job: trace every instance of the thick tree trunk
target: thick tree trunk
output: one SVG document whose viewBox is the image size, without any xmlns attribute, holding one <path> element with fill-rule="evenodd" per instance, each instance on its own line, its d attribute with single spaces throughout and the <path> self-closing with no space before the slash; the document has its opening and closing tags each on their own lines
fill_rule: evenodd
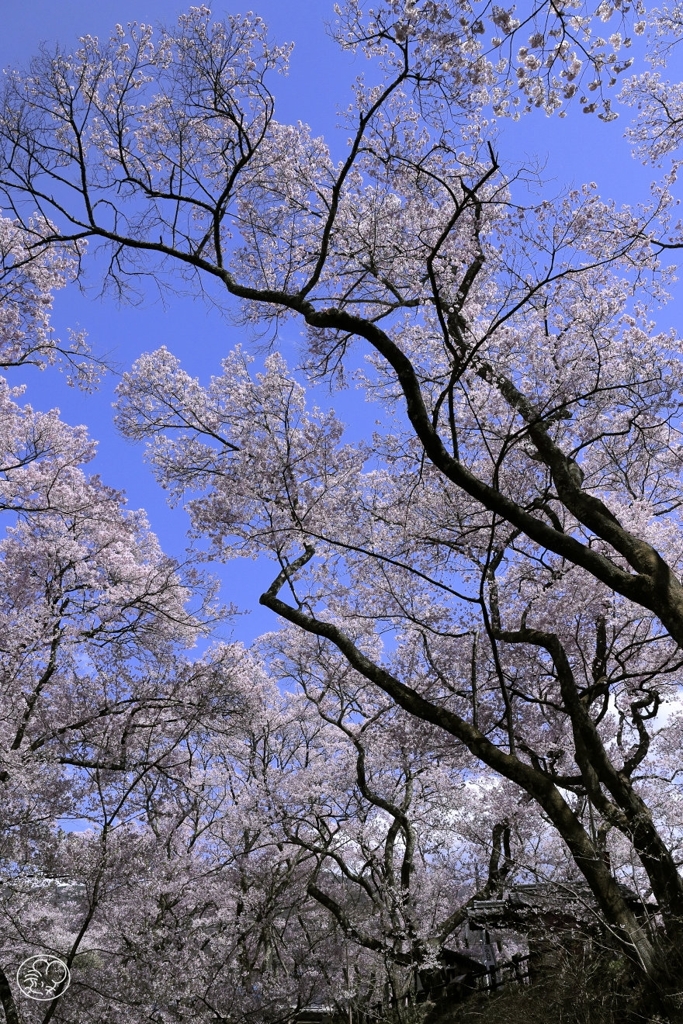
<svg viewBox="0 0 683 1024">
<path fill-rule="evenodd" d="M 4 1012 L 6 1024 L 21 1024 L 21 1022 L 10 985 L 6 975 L 2 967 L 0 967 L 0 999 Z"/>
</svg>

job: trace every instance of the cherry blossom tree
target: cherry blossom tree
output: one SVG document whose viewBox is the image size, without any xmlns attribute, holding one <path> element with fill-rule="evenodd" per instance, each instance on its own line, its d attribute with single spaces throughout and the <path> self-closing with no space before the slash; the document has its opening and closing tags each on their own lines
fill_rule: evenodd
<svg viewBox="0 0 683 1024">
<path fill-rule="evenodd" d="M 54 226 L 34 217 L 25 225 L 5 217 L 0 217 L 0 366 L 7 368 L 28 364 L 37 365 L 42 369 L 58 361 L 68 371 L 69 382 L 88 390 L 96 386 L 100 361 L 94 360 L 83 332 L 70 331 L 68 344 L 64 344 L 56 338 L 50 320 L 54 291 L 75 278 L 82 247 L 68 243 L 47 250 L 36 259 L 34 248 L 41 238 L 54 236 Z"/>
<path fill-rule="evenodd" d="M 84 473 L 83 464 L 91 459 L 95 449 L 82 428 L 68 428 L 55 413 L 39 414 L 15 401 L 22 389 L 11 389 L 2 381 L 2 505 L 6 515 L 6 532 L 0 546 L 2 597 L 0 777 L 4 812 L 0 838 L 3 879 L 3 966 L 26 950 L 61 951 L 70 963 L 79 950 L 94 907 L 81 914 L 81 927 L 66 935 L 62 918 L 49 928 L 44 899 L 49 887 L 43 877 L 71 886 L 92 883 L 96 892 L 102 865 L 93 863 L 72 874 L 60 867 L 60 846 L 74 844 L 54 829 L 62 819 L 80 818 L 98 823 L 98 840 L 103 846 L 117 819 L 129 817 L 128 794 L 150 773 L 174 762 L 178 746 L 185 742 L 198 709 L 193 712 L 183 688 L 210 694 L 200 684 L 203 670 L 172 672 L 171 649 L 192 644 L 203 628 L 201 620 L 186 610 L 189 593 L 178 566 L 162 553 L 142 514 L 125 511 L 121 495 Z M 3 999 L 7 1016 L 11 992 L 5 984 Z M 185 708 L 182 724 L 178 724 L 178 706 Z"/>
<path fill-rule="evenodd" d="M 453 751 L 442 733 L 400 710 L 317 643 L 302 648 L 297 637 L 282 633 L 269 636 L 272 673 L 297 685 L 287 704 L 287 721 L 308 722 L 308 741 L 288 755 L 286 776 L 270 780 L 279 829 L 289 845 L 309 854 L 307 894 L 330 914 L 356 955 L 362 950 L 364 963 L 373 965 L 374 995 L 347 966 L 346 998 L 361 1011 L 374 1002 L 388 1002 L 400 1016 L 406 998 L 411 1005 L 418 976 L 425 981 L 440 968 L 444 944 L 466 920 L 474 901 L 498 892 L 512 865 L 509 842 L 510 820 L 494 821 L 493 847 L 505 836 L 507 859 L 501 867 L 499 852 L 493 852 L 486 882 L 475 888 L 473 863 L 478 851 L 457 817 L 462 810 L 467 778 L 477 768 L 461 747 Z M 483 842 L 490 849 L 491 831 Z"/>
<path fill-rule="evenodd" d="M 399 999 L 410 993 L 417 974 L 435 969 L 441 945 L 465 918 L 471 900 L 496 892 L 512 863 L 494 852 L 501 800 L 477 841 L 487 852 L 493 829 L 494 849 L 488 880 L 475 892 L 472 886 L 472 842 L 452 816 L 463 813 L 464 777 L 477 767 L 464 748 L 451 749 L 442 732 L 406 715 L 318 644 L 302 649 L 298 633 L 274 634 L 264 644 L 271 671 L 234 644 L 215 648 L 196 662 L 178 656 L 203 627 L 184 607 L 189 591 L 173 562 L 162 555 L 141 514 L 126 513 L 119 495 L 82 470 L 94 447 L 83 431 L 17 404 L 18 395 L 4 387 L 4 509 L 13 516 L 0 551 L 2 578 L 3 788 L 1 935 L 5 1013 L 9 1021 L 77 1019 L 170 1019 L 191 1012 L 198 1021 L 228 1013 L 244 1021 L 287 1018 L 315 998 L 344 1007 L 386 1001 L 385 986 Z M 48 1011 L 15 1002 L 10 968 L 37 949 L 61 955 L 72 971 L 72 986 Z M 289 678 L 302 692 L 281 696 L 271 678 Z M 58 824 L 76 818 L 90 827 L 84 832 L 63 832 Z M 518 795 L 512 794 L 508 816 L 514 818 Z M 517 849 L 517 866 L 530 867 Z M 480 798 L 477 818 L 487 817 Z"/>
<path fill-rule="evenodd" d="M 258 1020 L 287 1018 L 310 999 L 316 984 L 316 947 L 330 948 L 329 927 L 312 917 L 297 859 L 279 849 L 269 821 L 258 810 L 257 776 L 233 749 L 254 750 L 252 721 L 265 728 L 275 712 L 277 690 L 257 661 L 237 644 L 217 644 L 198 658 L 189 649 L 214 623 L 211 595 L 192 565 L 182 566 L 163 554 L 142 513 L 128 511 L 121 495 L 84 471 L 95 450 L 83 428 L 68 428 L 55 412 L 43 415 L 17 403 L 21 391 L 2 382 L 2 503 L 7 525 L 0 545 L 1 607 L 0 783 L 4 795 L 0 835 L 0 998 L 9 1024 L 56 1020 L 173 1020 L 191 1013 L 194 1020 Z M 12 979 L 19 962 L 38 951 L 59 956 L 71 971 L 71 987 L 46 1005 L 22 999 Z M 186 963 L 192 964 L 192 984 L 188 986 Z"/>
<path fill-rule="evenodd" d="M 22 1021 L 111 1019 L 125 1021 L 193 1019 L 199 1021 L 289 1019 L 297 1007 L 307 1003 L 315 986 L 315 947 L 325 943 L 325 930 L 314 919 L 304 926 L 306 893 L 298 883 L 296 862 L 278 850 L 262 821 L 233 749 L 247 749 L 248 722 L 267 720 L 260 703 L 265 695 L 262 672 L 243 650 L 233 645 L 213 651 L 209 657 L 180 667 L 163 664 L 144 673 L 150 692 L 129 694 L 121 725 L 111 725 L 107 744 L 90 739 L 91 756 L 77 758 L 78 743 L 63 735 L 63 748 L 53 756 L 55 776 L 60 764 L 70 766 L 68 786 L 62 785 L 61 802 L 42 815 L 42 835 L 29 834 L 27 827 L 16 838 L 10 861 L 18 866 L 5 881 L 2 922 L 5 965 L 13 965 L 37 948 L 60 955 L 73 972 L 70 989 L 47 1009 L 21 1002 Z M 91 826 L 84 832 L 53 832 L 48 825 L 55 813 L 81 815 Z M 31 841 L 38 848 L 32 859 L 26 853 Z"/>
<path fill-rule="evenodd" d="M 142 407 L 148 432 L 159 433 L 150 454 L 164 485 L 199 488 L 203 472 L 211 485 L 189 505 L 198 531 L 217 530 L 216 551 L 222 557 L 234 550 L 249 554 L 270 547 L 285 565 L 265 602 L 316 636 L 331 637 L 353 667 L 413 713 L 454 733 L 447 709 L 459 708 L 459 734 L 473 754 L 496 757 L 485 745 L 485 737 L 499 734 L 513 765 L 525 764 L 530 775 L 511 770 L 503 758 L 490 765 L 529 792 L 529 778 L 545 779 L 580 798 L 570 809 L 583 841 L 594 850 L 593 869 L 613 880 L 602 855 L 606 836 L 590 819 L 591 809 L 633 841 L 632 833 L 597 783 L 586 792 L 582 772 L 563 769 L 567 757 L 581 758 L 580 731 L 566 711 L 567 695 L 554 690 L 556 665 L 542 657 L 534 664 L 527 649 L 517 662 L 517 635 L 506 636 L 498 623 L 503 609 L 551 604 L 553 621 L 565 622 L 559 606 L 567 600 L 566 570 L 548 584 L 539 570 L 529 575 L 524 547 L 512 548 L 521 566 L 497 579 L 505 550 L 491 552 L 489 535 L 453 573 L 451 544 L 442 565 L 434 560 L 411 565 L 406 556 L 418 557 L 433 524 L 452 516 L 454 501 L 444 506 L 443 486 L 423 469 L 424 483 L 417 482 L 409 469 L 398 474 L 395 438 L 391 438 L 391 470 L 370 469 L 366 480 L 358 465 L 365 453 L 339 444 L 340 426 L 329 414 L 305 413 L 302 390 L 285 372 L 280 357 L 270 357 L 266 372 L 250 386 L 245 358 L 239 353 L 226 360 L 224 377 L 215 380 L 197 408 L 197 382 L 189 381 L 167 352 L 144 358 L 120 390 L 133 401 L 124 405 L 121 423 L 142 422 Z M 675 647 L 612 598 L 609 639 L 604 593 L 592 587 L 582 596 L 596 611 L 565 627 L 564 642 L 578 659 L 582 648 L 593 649 L 592 660 L 582 666 L 587 703 L 598 717 L 580 725 L 591 733 L 607 764 L 618 763 L 621 783 L 630 789 L 630 777 L 652 752 L 646 724 L 659 702 L 676 693 L 680 663 Z M 370 621 L 393 631 L 399 647 L 378 673 L 380 650 L 368 630 Z M 617 665 L 610 692 L 600 659 L 609 648 Z M 286 605 L 276 595 L 283 584 L 293 585 L 297 606 Z M 323 656 L 305 644 L 296 662 L 312 665 Z M 301 571 L 295 580 L 286 566 L 289 557 L 296 570 L 313 567 L 304 591 Z M 511 729 L 505 697 L 521 704 Z M 327 624 L 309 612 L 314 603 L 328 609 Z M 668 847 L 658 832 L 654 839 L 673 860 L 678 840 Z M 186 432 L 186 440 L 168 439 L 165 432 L 176 426 Z M 326 552 L 320 563 L 314 557 L 313 542 Z M 454 589 L 467 569 L 468 586 Z M 671 740 L 677 733 L 674 713 L 669 725 Z M 296 545 L 308 545 L 296 564 Z M 453 664 L 464 681 L 450 680 Z M 557 647 L 550 647 L 562 668 L 564 664 Z M 662 865 L 654 857 L 648 875 Z"/>
<path fill-rule="evenodd" d="M 254 377 L 242 350 L 232 353 L 208 388 L 189 377 L 166 350 L 142 357 L 120 386 L 120 427 L 128 437 L 150 440 L 152 466 L 175 501 L 188 493 L 194 531 L 210 538 L 215 558 L 268 553 L 278 561 L 278 574 L 260 601 L 290 624 L 305 656 L 323 665 L 333 650 L 357 682 L 360 678 L 536 802 L 587 882 L 606 921 L 649 986 L 652 1005 L 675 1020 L 683 903 L 674 809 L 680 806 L 674 751 L 678 749 L 683 596 L 680 535 L 680 338 L 653 325 L 653 309 L 666 293 L 662 248 L 679 244 L 669 175 L 637 210 L 618 208 L 588 184 L 550 200 L 530 201 L 498 156 L 490 108 L 505 116 L 531 103 L 552 110 L 578 100 L 590 114 L 601 95 L 629 65 L 618 56 L 629 36 L 594 37 L 591 27 L 616 13 L 610 4 L 565 15 L 553 4 L 517 12 L 386 1 L 367 11 L 354 1 L 337 6 L 339 44 L 373 58 L 369 78 L 357 80 L 345 121 L 350 143 L 340 163 L 305 126 L 277 123 L 268 77 L 286 67 L 288 48 L 270 44 L 261 19 L 249 16 L 213 23 L 207 8 L 192 8 L 175 29 L 119 28 L 106 45 L 86 36 L 72 55 L 43 53 L 26 73 L 9 76 L 1 119 L 0 186 L 13 221 L 27 230 L 32 216 L 56 225 L 29 244 L 36 260 L 59 244 L 99 248 L 108 254 L 107 283 L 121 294 L 144 274 L 172 287 L 174 274 L 214 300 L 237 299 L 243 323 L 277 327 L 294 318 L 306 329 L 307 349 L 298 376 L 275 353 Z M 382 411 L 384 429 L 361 444 L 344 442 L 342 426 L 331 411 L 306 408 L 305 381 L 345 382 L 360 350 L 368 357 L 358 381 Z M 642 143 L 656 131 L 664 154 L 676 140 L 675 91 L 651 76 L 626 83 L 623 97 L 659 113 L 634 135 Z M 611 841 L 656 906 L 659 924 L 654 928 L 632 911 L 606 855 Z M 659 61 L 679 29 L 675 11 L 653 16 Z M 605 91 L 600 115 L 614 116 Z"/>
</svg>

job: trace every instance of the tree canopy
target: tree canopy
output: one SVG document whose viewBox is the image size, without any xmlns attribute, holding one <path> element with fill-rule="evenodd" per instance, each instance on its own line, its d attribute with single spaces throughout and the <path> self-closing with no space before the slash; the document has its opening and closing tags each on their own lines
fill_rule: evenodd
<svg viewBox="0 0 683 1024">
<path fill-rule="evenodd" d="M 271 42 L 262 19 L 191 8 L 173 27 L 118 26 L 108 41 L 83 36 L 73 53 L 44 50 L 25 71 L 8 73 L 0 113 L 3 281 L 0 352 L 5 364 L 81 357 L 82 340 L 59 348 L 48 329 L 49 294 L 96 258 L 105 285 L 126 301 L 146 277 L 219 303 L 244 326 L 245 338 L 207 385 L 191 377 L 167 348 L 142 355 L 118 384 L 117 423 L 125 437 L 147 443 L 150 466 L 173 503 L 184 502 L 212 560 L 268 555 L 276 567 L 261 601 L 274 615 L 273 630 L 250 650 L 220 644 L 197 661 L 186 651 L 213 613 L 186 611 L 198 572 L 165 559 L 142 518 L 82 468 L 90 442 L 53 416 L 20 408 L 8 387 L 4 393 L 2 494 L 10 519 L 1 553 L 6 599 L 3 662 L 7 706 L 4 784 L 13 788 L 5 867 L 27 908 L 21 922 L 5 909 L 5 947 L 38 942 L 36 879 L 62 877 L 81 882 L 68 915 L 53 913 L 50 948 L 67 950 L 75 982 L 44 1018 L 87 1020 L 93 992 L 123 1020 L 283 1020 L 315 997 L 339 1004 L 410 995 L 411 967 L 427 972 L 473 901 L 490 898 L 511 879 L 580 880 L 659 1019 L 677 1020 L 683 931 L 680 770 L 683 603 L 681 524 L 681 337 L 656 323 L 683 239 L 676 217 L 680 87 L 661 78 L 682 34 L 679 9 L 534 3 L 510 10 L 482 3 L 344 0 L 330 28 L 339 44 L 370 59 L 342 116 L 349 143 L 341 160 L 304 125 L 277 121 L 273 82 L 287 66 L 289 47 Z M 590 183 L 534 198 L 534 173 L 507 162 L 497 125 L 538 107 L 559 118 L 572 103 L 610 123 L 618 103 L 639 113 L 629 132 L 636 154 L 657 165 L 659 177 L 638 207 L 619 207 Z M 313 405 L 312 387 L 344 388 L 352 379 L 378 411 L 375 431 L 351 438 L 327 401 Z M 289 367 L 277 344 L 285 321 L 302 325 L 301 360 Z M 94 828 L 81 840 L 54 828 L 67 814 L 90 818 Z M 250 338 L 260 330 L 272 339 L 264 365 L 256 364 Z M 5 1014 L 18 1013 L 4 982 Z"/>
</svg>

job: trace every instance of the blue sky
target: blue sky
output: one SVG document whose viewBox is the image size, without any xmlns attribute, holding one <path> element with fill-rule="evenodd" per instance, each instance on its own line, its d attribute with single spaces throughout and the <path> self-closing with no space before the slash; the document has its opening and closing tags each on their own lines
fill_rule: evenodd
<svg viewBox="0 0 683 1024">
<path fill-rule="evenodd" d="M 225 322 L 220 315 L 189 299 L 172 299 L 165 307 L 151 300 L 141 308 L 119 307 L 111 300 L 100 300 L 70 287 L 57 296 L 54 321 L 59 332 L 72 325 L 86 330 L 95 349 L 127 368 L 139 353 L 165 345 L 180 357 L 186 370 L 205 379 L 219 369 L 219 361 L 236 342 L 245 341 L 243 333 Z M 305 120 L 316 133 L 331 137 L 335 130 L 335 109 L 348 103 L 353 76 L 364 69 L 365 60 L 341 53 L 325 32 L 325 21 L 332 17 L 332 0 L 254 0 L 244 5 L 230 1 L 213 5 L 215 16 L 253 9 L 265 19 L 275 40 L 296 42 L 290 76 L 278 82 L 278 121 Z M 651 173 L 633 161 L 622 135 L 629 113 L 609 125 L 575 111 L 563 120 L 534 113 L 517 124 L 504 124 L 499 148 L 503 160 L 525 162 L 535 157 L 545 164 L 544 175 L 552 192 L 571 182 L 596 181 L 602 194 L 623 202 L 646 200 Z M 28 400 L 38 408 L 59 406 L 67 423 L 85 423 L 100 445 L 95 467 L 108 484 L 126 489 L 131 507 L 145 507 L 166 551 L 183 557 L 187 519 L 181 509 L 169 510 L 143 461 L 142 449 L 125 443 L 113 430 L 111 403 L 115 379 L 110 377 L 97 394 L 89 397 L 69 388 L 57 373 L 24 372 Z M 0 39 L 0 63 L 5 67 L 25 64 L 42 42 L 70 47 L 78 35 L 88 33 L 105 37 L 116 22 L 170 22 L 189 5 L 166 0 L 23 0 L 23 4 L 2 4 L 2 35 Z M 245 640 L 275 625 L 271 615 L 258 607 L 258 594 L 271 582 L 273 566 L 241 561 L 220 568 L 224 597 L 252 613 L 235 621 L 234 634 Z M 347 420 L 358 410 L 352 396 L 344 396 L 342 414 Z M 666 321 L 671 323 L 673 310 L 667 313 Z"/>
</svg>

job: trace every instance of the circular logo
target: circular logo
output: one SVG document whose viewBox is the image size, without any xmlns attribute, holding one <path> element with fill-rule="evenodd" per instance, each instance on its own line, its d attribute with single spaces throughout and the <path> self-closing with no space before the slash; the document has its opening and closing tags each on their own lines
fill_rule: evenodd
<svg viewBox="0 0 683 1024">
<path fill-rule="evenodd" d="M 28 958 L 21 963 L 17 971 L 17 983 L 22 994 L 29 998 L 40 1001 L 49 1001 L 62 995 L 69 986 L 71 978 L 69 968 L 60 958 L 47 954 L 38 954 Z"/>
</svg>

